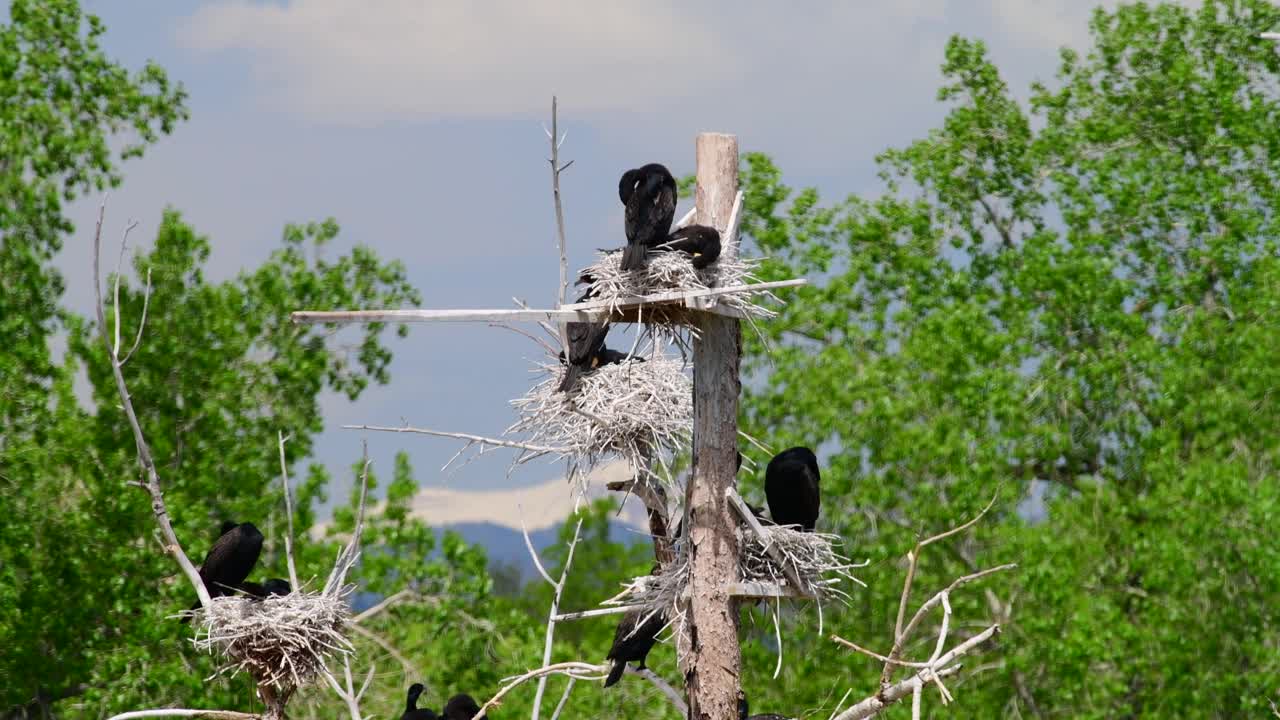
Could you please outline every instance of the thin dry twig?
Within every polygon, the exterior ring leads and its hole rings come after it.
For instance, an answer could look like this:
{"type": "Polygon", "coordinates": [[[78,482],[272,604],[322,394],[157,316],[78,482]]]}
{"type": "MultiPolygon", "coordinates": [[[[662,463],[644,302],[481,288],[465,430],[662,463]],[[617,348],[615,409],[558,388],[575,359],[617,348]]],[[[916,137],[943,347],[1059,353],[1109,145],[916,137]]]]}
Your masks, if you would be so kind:
{"type": "Polygon", "coordinates": [[[558,720],[559,717],[568,700],[576,682],[576,678],[570,676],[561,698],[556,707],[550,720],[558,720]]]}
{"type": "MultiPolygon", "coordinates": [[[[544,650],[542,663],[544,667],[550,664],[557,615],[562,594],[573,559],[574,552],[579,541],[582,519],[578,520],[573,538],[569,543],[566,559],[559,581],[552,583],[533,549],[532,544],[522,519],[522,527],[527,545],[539,570],[547,581],[551,582],[554,592],[546,626],[544,650]]],[[[532,720],[538,720],[540,714],[541,704],[546,685],[547,676],[541,676],[539,680],[533,705],[532,720]]]]}
{"type": "MultiPolygon", "coordinates": [[[[972,527],[984,517],[994,504],[998,496],[997,492],[980,512],[967,522],[959,526],[919,542],[908,554],[908,571],[904,581],[904,588],[900,598],[900,602],[895,624],[895,642],[889,654],[890,658],[899,658],[905,634],[903,626],[907,606],[910,600],[911,590],[921,551],[929,545],[955,535],[972,527]]],[[[893,665],[887,662],[882,669],[881,686],[887,686],[892,676],[893,665]]]]}
{"type": "Polygon", "coordinates": [[[198,720],[262,720],[260,715],[231,711],[196,709],[165,708],[161,709],[130,711],[114,715],[108,720],[139,720],[143,718],[177,717],[186,718],[194,718],[198,720]]]}
{"type": "Polygon", "coordinates": [[[673,705],[681,717],[688,717],[688,706],[679,692],[673,687],[649,668],[640,669],[629,664],[625,670],[626,674],[636,675],[645,679],[655,686],[673,705]]]}
{"type": "Polygon", "coordinates": [[[607,666],[575,661],[570,661],[544,666],[530,671],[521,675],[505,679],[504,684],[491,699],[481,706],[480,710],[474,717],[486,716],[489,710],[499,706],[503,698],[518,686],[531,680],[554,674],[562,674],[572,678],[595,681],[607,677],[607,666]]]}
{"type": "Polygon", "coordinates": [[[294,533],[291,494],[288,478],[284,447],[286,442],[291,438],[285,436],[282,432],[278,431],[278,441],[282,488],[285,500],[287,523],[287,533],[285,539],[286,556],[290,582],[292,588],[299,588],[300,584],[297,573],[292,544],[292,540],[294,533]]]}
{"type": "MultiPolygon", "coordinates": [[[[124,379],[119,354],[119,321],[120,309],[117,303],[114,309],[116,321],[115,340],[114,345],[108,333],[102,296],[100,269],[101,232],[105,216],[106,197],[101,203],[94,236],[93,259],[93,270],[96,302],[95,307],[99,333],[107,353],[118,394],[134,438],[139,460],[147,477],[145,487],[151,498],[152,510],[166,543],[165,548],[174,558],[195,590],[202,605],[208,608],[211,598],[196,568],[184,551],[172,527],[160,486],[160,479],[148,444],[141,428],[124,379]]],[[[118,295],[118,279],[117,275],[117,299],[118,295]]]]}

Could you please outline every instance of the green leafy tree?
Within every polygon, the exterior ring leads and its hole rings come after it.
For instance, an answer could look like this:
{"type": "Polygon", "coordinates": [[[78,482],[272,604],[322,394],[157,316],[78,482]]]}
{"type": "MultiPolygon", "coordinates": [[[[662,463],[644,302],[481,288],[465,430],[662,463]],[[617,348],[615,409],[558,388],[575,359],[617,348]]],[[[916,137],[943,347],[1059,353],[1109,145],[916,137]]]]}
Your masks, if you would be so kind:
{"type": "MultiPolygon", "coordinates": [[[[1209,0],[1199,9],[1138,3],[1094,12],[1091,51],[1064,50],[1056,84],[1033,85],[1029,107],[1015,100],[979,41],[955,38],[948,44],[939,99],[951,109],[940,127],[918,142],[880,156],[886,193],[824,206],[814,190],[794,192],[764,155],[746,158],[746,232],[771,262],[769,279],[805,275],[819,281],[799,292],[778,321],[761,326],[777,347],[769,359],[752,339],[748,366],[757,378],[743,405],[747,428],[781,447],[800,442],[824,448],[824,525],[846,536],[854,554],[874,559],[852,607],[825,615],[835,631],[887,650],[902,578],[891,561],[917,538],[961,523],[996,495],[993,516],[958,541],[925,557],[916,586],[933,589],[977,568],[1017,560],[1022,570],[952,600],[963,623],[1003,622],[1005,634],[997,663],[957,694],[959,714],[1055,717],[1241,717],[1263,713],[1274,690],[1280,549],[1268,541],[1280,497],[1274,481],[1277,365],[1270,359],[1275,337],[1280,110],[1274,91],[1280,57],[1257,33],[1280,25],[1280,12],[1268,2],[1209,0]]],[[[775,708],[853,688],[875,689],[880,667],[813,638],[794,642],[783,683],[769,684],[754,660],[746,677],[775,708]]]]}

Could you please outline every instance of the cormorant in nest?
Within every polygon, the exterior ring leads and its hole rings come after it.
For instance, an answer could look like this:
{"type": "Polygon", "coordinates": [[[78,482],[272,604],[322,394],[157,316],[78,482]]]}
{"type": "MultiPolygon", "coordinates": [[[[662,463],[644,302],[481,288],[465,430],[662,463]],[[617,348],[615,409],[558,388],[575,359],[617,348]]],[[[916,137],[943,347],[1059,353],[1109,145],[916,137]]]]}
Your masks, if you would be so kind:
{"type": "Polygon", "coordinates": [[[472,697],[465,693],[459,693],[450,698],[443,709],[443,720],[473,720],[480,711],[480,707],[472,697]]]}
{"type": "Polygon", "coordinates": [[[279,578],[272,578],[261,584],[247,580],[241,584],[239,589],[248,595],[256,599],[264,599],[270,596],[282,596],[290,594],[292,590],[290,583],[286,580],[279,578]]]}
{"type": "Polygon", "coordinates": [[[719,258],[721,250],[721,240],[719,232],[715,228],[701,225],[690,225],[672,232],[666,242],[662,243],[659,247],[671,251],[685,252],[691,255],[691,262],[694,268],[703,269],[719,258]]]}
{"type": "MultiPolygon", "coordinates": [[[[210,549],[199,569],[200,576],[211,598],[232,594],[245,580],[258,560],[264,539],[260,531],[251,523],[233,524],[225,521],[222,528],[227,528],[210,549]]],[[[201,605],[198,598],[190,610],[198,610],[201,605]]],[[[189,621],[190,615],[182,617],[183,624],[189,621]]]]}
{"type": "Polygon", "coordinates": [[[674,217],[677,197],[677,184],[670,172],[660,164],[653,163],[624,172],[619,183],[619,196],[625,207],[625,226],[627,245],[624,249],[620,266],[621,271],[635,270],[643,267],[646,250],[667,240],[674,217]]]}
{"type": "MultiPolygon", "coordinates": [[[[561,392],[567,392],[571,390],[580,375],[587,373],[602,364],[600,354],[605,350],[604,343],[610,325],[607,320],[599,323],[587,322],[571,322],[566,324],[566,332],[568,339],[568,365],[563,379],[557,390],[561,392]]],[[[588,289],[576,302],[582,303],[594,295],[594,290],[588,289]]],[[[560,358],[563,363],[565,353],[561,351],[560,358]]]]}
{"type": "Polygon", "coordinates": [[[401,715],[400,720],[438,720],[436,713],[429,709],[416,707],[419,697],[423,692],[425,688],[421,683],[414,683],[408,690],[405,710],[401,715]]]}
{"type": "Polygon", "coordinates": [[[745,693],[740,690],[738,694],[738,720],[790,720],[785,716],[771,713],[752,715],[748,716],[749,710],[748,702],[745,693]]]}
{"type": "Polygon", "coordinates": [[[656,637],[666,625],[664,613],[646,609],[626,613],[617,627],[612,645],[607,656],[613,663],[604,685],[607,688],[617,683],[623,676],[627,662],[632,661],[638,662],[638,667],[644,670],[646,657],[656,642],[656,637]],[[653,613],[650,617],[637,627],[638,623],[649,613],[653,613]]]}
{"type": "Polygon", "coordinates": [[[782,452],[771,459],[766,469],[765,488],[766,497],[773,522],[778,525],[800,525],[804,531],[814,531],[820,508],[820,474],[816,457],[811,449],[804,447],[793,447],[782,452]]]}

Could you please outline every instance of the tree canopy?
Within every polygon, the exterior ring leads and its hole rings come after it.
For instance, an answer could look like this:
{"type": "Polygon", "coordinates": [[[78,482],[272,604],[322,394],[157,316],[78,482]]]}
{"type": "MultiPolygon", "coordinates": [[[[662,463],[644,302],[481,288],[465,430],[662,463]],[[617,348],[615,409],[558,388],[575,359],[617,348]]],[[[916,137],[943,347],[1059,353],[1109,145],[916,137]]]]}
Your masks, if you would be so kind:
{"type": "MultiPolygon", "coordinates": [[[[938,97],[947,115],[926,137],[878,156],[883,191],[829,202],[813,189],[793,189],[767,154],[748,154],[743,165],[746,246],[767,258],[763,279],[810,278],[774,319],[746,332],[742,427],[776,449],[804,443],[820,450],[824,498],[819,528],[843,536],[849,556],[871,560],[849,607],[823,607],[824,637],[812,606],[784,607],[781,677],[773,627],[762,609],[743,608],[743,685],[755,710],[826,716],[846,690],[873,692],[881,664],[838,648],[824,635],[834,632],[887,653],[903,579],[898,561],[917,539],[962,523],[996,498],[987,520],[922,557],[916,587],[936,589],[977,568],[1015,561],[1020,567],[952,598],[959,630],[1001,623],[999,650],[971,657],[951,707],[925,703],[927,714],[967,717],[1245,717],[1266,713],[1280,672],[1280,548],[1271,531],[1280,515],[1277,331],[1280,317],[1280,53],[1257,33],[1280,27],[1280,9],[1262,0],[1206,0],[1197,8],[1141,3],[1094,11],[1089,49],[1062,49],[1057,75],[1015,93],[978,39],[955,37],[947,45],[938,97]]],[[[215,665],[192,650],[172,615],[191,604],[190,586],[160,550],[146,494],[127,484],[139,477],[134,446],[89,317],[65,304],[52,256],[73,231],[64,203],[121,182],[123,164],[187,117],[185,91],[154,64],[132,74],[100,51],[101,23],[70,0],[13,0],[0,39],[0,487],[0,716],[94,718],[150,706],[258,708],[245,678],[207,680],[215,665]]],[[[290,433],[285,460],[297,482],[295,523],[301,576],[324,575],[355,507],[341,504],[323,527],[315,511],[331,477],[308,459],[323,422],[317,399],[327,389],[355,399],[371,383],[388,383],[391,349],[381,326],[366,327],[349,355],[321,330],[288,323],[296,307],[393,307],[420,301],[401,264],[362,246],[329,261],[316,252],[340,232],[335,220],[286,226],[279,248],[263,263],[217,283],[204,276],[211,242],[169,208],[151,250],[133,256],[120,288],[123,335],[132,339],[143,312],[142,277],[154,279],[142,347],[123,368],[162,476],[176,532],[198,562],[223,519],[254,520],[267,534],[261,571],[282,576],[284,521],[275,433],[290,433]]],[[[408,682],[424,681],[430,706],[461,690],[481,697],[540,658],[550,590],[538,579],[514,594],[497,593],[483,550],[426,526],[408,510],[419,483],[404,454],[390,467],[369,518],[357,580],[366,599],[403,598],[359,621],[357,650],[380,669],[366,712],[397,714],[408,682]]],[[[610,502],[587,506],[563,609],[586,609],[652,564],[648,548],[609,535],[610,502]]],[[[586,717],[677,717],[653,688],[629,679],[610,689],[578,687],[566,712],[586,717]]],[[[603,661],[617,616],[560,626],[553,658],[603,661]]],[[[337,716],[338,701],[321,690],[298,698],[297,715],[337,716]]],[[[670,646],[655,648],[649,665],[674,683],[679,679],[670,646]]],[[[762,501],[762,480],[744,469],[738,479],[748,500],[762,501]]],[[[573,519],[543,561],[557,575],[573,519]]],[[[526,712],[532,692],[511,695],[500,717],[526,712]]],[[[547,709],[559,698],[564,680],[552,680],[547,709]]]]}

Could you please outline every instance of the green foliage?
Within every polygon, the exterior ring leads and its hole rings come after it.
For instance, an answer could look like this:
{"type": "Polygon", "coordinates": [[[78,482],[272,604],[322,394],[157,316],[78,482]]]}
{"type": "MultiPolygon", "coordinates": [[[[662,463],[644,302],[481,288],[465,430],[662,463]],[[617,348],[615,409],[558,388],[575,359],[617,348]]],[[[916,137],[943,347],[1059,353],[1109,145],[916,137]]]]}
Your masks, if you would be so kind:
{"type": "MultiPolygon", "coordinates": [[[[793,192],[766,156],[745,159],[746,232],[771,262],[768,279],[805,275],[820,281],[799,291],[778,320],[762,327],[778,348],[769,359],[750,335],[748,366],[757,379],[743,404],[747,429],[780,447],[799,442],[834,448],[824,463],[824,524],[849,539],[855,554],[879,561],[863,572],[871,586],[848,611],[825,616],[835,631],[884,650],[889,643],[901,574],[882,561],[904,554],[915,538],[961,523],[995,494],[998,511],[954,546],[928,554],[916,584],[927,591],[975,568],[1018,560],[1018,574],[986,583],[1000,602],[1014,602],[999,653],[1005,661],[966,685],[953,712],[987,717],[1004,712],[1061,717],[1242,717],[1265,711],[1279,666],[1273,649],[1280,553],[1266,540],[1280,502],[1272,475],[1279,408],[1269,399],[1280,378],[1271,359],[1280,289],[1276,254],[1280,109],[1272,89],[1280,64],[1273,45],[1255,36],[1280,22],[1275,6],[1247,0],[1215,0],[1198,9],[1138,4],[1094,13],[1092,52],[1063,51],[1057,87],[1035,85],[1028,109],[1014,99],[979,41],[956,38],[948,44],[940,99],[951,111],[928,138],[880,156],[887,194],[823,207],[815,191],[793,192]],[[1035,523],[1016,512],[1019,502],[1046,515],[1035,523]],[[1028,499],[1045,487],[1046,503],[1028,499]]],[[[784,678],[826,677],[803,696],[814,702],[842,685],[874,689],[879,668],[814,639],[793,645],[784,678]],[[849,675],[829,684],[831,668],[840,665],[849,675]]],[[[995,619],[981,590],[953,596],[957,614],[975,627],[995,619]]],[[[762,693],[777,706],[799,686],[783,681],[786,693],[762,693]]]]}

